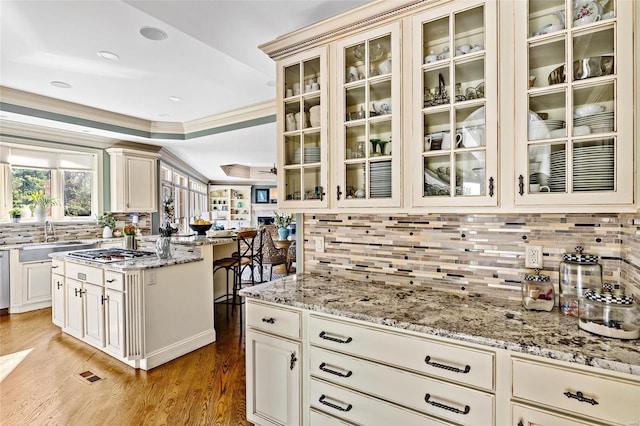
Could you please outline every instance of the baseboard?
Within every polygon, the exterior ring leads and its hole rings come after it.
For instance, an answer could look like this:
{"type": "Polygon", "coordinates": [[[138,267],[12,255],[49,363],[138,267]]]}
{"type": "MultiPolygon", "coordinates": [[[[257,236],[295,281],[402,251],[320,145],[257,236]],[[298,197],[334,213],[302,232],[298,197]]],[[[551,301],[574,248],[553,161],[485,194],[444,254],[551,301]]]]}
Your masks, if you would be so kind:
{"type": "Polygon", "coordinates": [[[216,341],[216,333],[213,328],[202,333],[155,351],[149,354],[144,358],[139,361],[140,368],[144,370],[149,370],[165,363],[216,341]]]}

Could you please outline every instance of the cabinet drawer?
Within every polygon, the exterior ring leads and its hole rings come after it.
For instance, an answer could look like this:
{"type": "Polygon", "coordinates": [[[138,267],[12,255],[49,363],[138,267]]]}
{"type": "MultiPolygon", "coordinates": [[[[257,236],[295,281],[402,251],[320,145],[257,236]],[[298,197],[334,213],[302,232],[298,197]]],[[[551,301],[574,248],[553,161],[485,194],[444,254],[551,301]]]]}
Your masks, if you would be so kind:
{"type": "Polygon", "coordinates": [[[494,401],[493,395],[400,370],[316,347],[311,347],[309,371],[311,375],[417,410],[427,414],[447,419],[460,424],[483,425],[493,425],[494,401]]]}
{"type": "Polygon", "coordinates": [[[565,412],[569,412],[598,419],[607,423],[624,424],[632,424],[640,419],[640,381],[628,381],[621,379],[563,367],[546,365],[526,360],[512,359],[513,379],[513,397],[556,408],[565,412]]]}
{"type": "Polygon", "coordinates": [[[345,421],[341,419],[336,418],[325,413],[318,411],[314,409],[310,409],[309,416],[309,422],[310,426],[353,426],[353,424],[345,421]]]}
{"type": "Polygon", "coordinates": [[[100,268],[93,267],[70,262],[66,262],[66,271],[65,276],[76,280],[88,282],[93,284],[103,286],[103,270],[100,268]]]}
{"type": "Polygon", "coordinates": [[[105,271],[104,274],[105,287],[109,289],[113,289],[114,290],[124,292],[124,274],[112,271],[105,271]]]}
{"type": "Polygon", "coordinates": [[[470,349],[395,332],[311,316],[309,323],[309,339],[311,344],[373,360],[436,377],[492,391],[494,387],[494,354],[474,349],[470,349]]]}
{"type": "Polygon", "coordinates": [[[65,261],[62,259],[55,258],[53,259],[52,260],[52,264],[51,268],[53,273],[61,275],[65,275],[65,261]]]}
{"type": "Polygon", "coordinates": [[[357,424],[368,425],[393,425],[412,426],[450,425],[450,423],[444,422],[365,395],[311,378],[309,399],[310,405],[319,410],[357,424]]]}
{"type": "Polygon", "coordinates": [[[300,312],[276,307],[269,306],[252,302],[248,302],[246,312],[247,326],[274,334],[299,340],[301,337],[300,316],[300,312]]]}

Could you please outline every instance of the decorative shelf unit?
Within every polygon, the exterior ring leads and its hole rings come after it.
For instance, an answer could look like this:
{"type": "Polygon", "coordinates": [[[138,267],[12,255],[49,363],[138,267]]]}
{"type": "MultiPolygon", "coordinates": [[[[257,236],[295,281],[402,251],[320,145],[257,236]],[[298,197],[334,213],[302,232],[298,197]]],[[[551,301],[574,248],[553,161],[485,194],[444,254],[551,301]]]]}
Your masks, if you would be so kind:
{"type": "Polygon", "coordinates": [[[212,218],[218,224],[222,221],[226,222],[225,228],[236,227],[249,226],[252,219],[251,190],[251,186],[231,186],[209,185],[209,209],[212,218]]]}

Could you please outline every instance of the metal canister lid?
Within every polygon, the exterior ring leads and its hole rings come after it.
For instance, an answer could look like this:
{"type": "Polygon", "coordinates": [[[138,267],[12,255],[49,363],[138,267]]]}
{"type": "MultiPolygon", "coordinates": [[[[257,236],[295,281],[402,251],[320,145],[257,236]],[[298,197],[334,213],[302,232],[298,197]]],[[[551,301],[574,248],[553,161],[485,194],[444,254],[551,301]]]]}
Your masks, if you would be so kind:
{"type": "Polygon", "coordinates": [[[595,301],[607,304],[624,305],[630,305],[634,303],[634,299],[633,296],[619,295],[615,295],[611,293],[600,293],[593,290],[587,290],[584,294],[584,298],[593,301],[595,301]]]}
{"type": "Polygon", "coordinates": [[[535,282],[548,282],[550,281],[550,277],[546,275],[540,275],[540,269],[536,268],[535,271],[535,275],[531,274],[525,274],[524,278],[526,281],[535,282]]]}
{"type": "Polygon", "coordinates": [[[583,253],[584,248],[578,245],[575,249],[575,253],[566,253],[562,256],[564,261],[574,262],[588,264],[593,264],[598,262],[598,256],[589,254],[583,253]]]}

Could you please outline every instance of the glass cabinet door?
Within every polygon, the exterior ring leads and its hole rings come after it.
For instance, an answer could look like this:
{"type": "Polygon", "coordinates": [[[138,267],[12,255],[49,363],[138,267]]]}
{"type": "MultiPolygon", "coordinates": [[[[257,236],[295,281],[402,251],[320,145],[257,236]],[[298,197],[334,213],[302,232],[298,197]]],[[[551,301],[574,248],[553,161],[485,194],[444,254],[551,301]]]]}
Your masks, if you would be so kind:
{"type": "Polygon", "coordinates": [[[278,111],[278,179],[279,206],[286,208],[320,208],[327,207],[327,94],[328,86],[326,48],[322,47],[305,53],[278,64],[278,86],[280,90],[278,97],[279,106],[278,111]]]}
{"type": "Polygon", "coordinates": [[[417,206],[475,206],[496,205],[497,151],[497,78],[496,9],[495,2],[485,2],[454,4],[434,9],[413,18],[414,49],[414,78],[413,101],[415,113],[413,149],[414,169],[413,204],[417,206]]]}
{"type": "Polygon", "coordinates": [[[383,27],[340,41],[337,45],[338,59],[337,76],[340,92],[336,103],[338,127],[340,131],[336,164],[337,174],[336,197],[338,206],[400,206],[400,200],[400,105],[400,62],[399,23],[383,27]]]}
{"type": "Polygon", "coordinates": [[[633,80],[631,20],[632,12],[631,2],[620,0],[529,0],[522,8],[516,8],[516,56],[523,60],[516,60],[516,135],[517,139],[516,162],[516,203],[521,204],[551,203],[570,204],[608,204],[629,203],[633,201],[633,105],[632,94],[633,80]]]}

